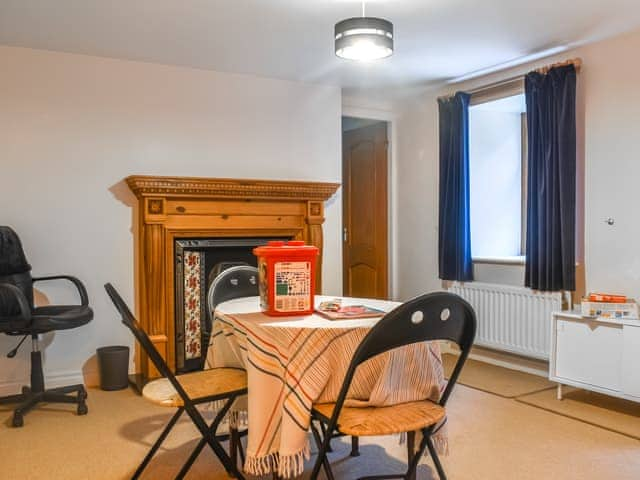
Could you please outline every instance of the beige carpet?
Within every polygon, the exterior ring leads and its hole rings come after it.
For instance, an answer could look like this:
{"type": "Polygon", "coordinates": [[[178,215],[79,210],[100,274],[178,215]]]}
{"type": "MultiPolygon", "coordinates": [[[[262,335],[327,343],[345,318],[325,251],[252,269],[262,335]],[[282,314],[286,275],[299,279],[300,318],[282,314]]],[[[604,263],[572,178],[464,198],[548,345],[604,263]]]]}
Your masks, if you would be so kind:
{"type": "Polygon", "coordinates": [[[527,404],[598,426],[609,430],[640,439],[640,403],[628,401],[593,392],[563,386],[563,400],[559,401],[556,397],[556,390],[548,390],[527,395],[517,398],[518,401],[527,404]]]}
{"type": "MultiPolygon", "coordinates": [[[[467,359],[460,375],[458,383],[480,390],[507,398],[512,398],[554,387],[554,383],[550,382],[547,378],[497,366],[471,359],[467,359]]],[[[445,374],[448,378],[454,367],[457,357],[451,354],[443,354],[443,359],[445,374]]]]}
{"type": "MultiPolygon", "coordinates": [[[[449,404],[450,455],[442,460],[451,480],[490,480],[596,479],[637,480],[640,476],[640,441],[514,401],[458,385],[449,404]]],[[[0,478],[15,480],[116,480],[129,478],[171,414],[171,410],[151,405],[130,391],[108,392],[90,389],[88,402],[90,411],[86,417],[76,417],[71,407],[59,406],[38,409],[26,416],[23,429],[15,429],[0,423],[0,456],[3,460],[0,478]]],[[[404,467],[405,451],[395,438],[374,437],[362,440],[362,457],[349,458],[347,440],[335,443],[336,452],[331,456],[337,480],[352,480],[362,475],[399,471],[404,467]]],[[[187,421],[180,423],[151,463],[143,479],[163,480],[173,478],[197,441],[196,430],[187,421]]],[[[194,466],[187,479],[223,480],[227,478],[212,453],[205,449],[194,466]]],[[[418,472],[418,480],[434,480],[428,459],[418,472]]],[[[5,406],[0,411],[0,420],[8,420],[11,414],[5,406]]],[[[308,479],[308,471],[302,478],[308,479]]]]}

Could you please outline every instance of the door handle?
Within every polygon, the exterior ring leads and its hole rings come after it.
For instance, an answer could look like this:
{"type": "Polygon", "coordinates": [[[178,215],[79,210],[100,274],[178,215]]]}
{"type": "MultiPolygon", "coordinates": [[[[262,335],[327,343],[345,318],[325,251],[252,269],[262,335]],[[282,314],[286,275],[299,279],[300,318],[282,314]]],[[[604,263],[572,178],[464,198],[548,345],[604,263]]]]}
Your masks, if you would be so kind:
{"type": "Polygon", "coordinates": [[[346,243],[348,240],[348,231],[347,227],[343,227],[343,241],[346,243]]]}

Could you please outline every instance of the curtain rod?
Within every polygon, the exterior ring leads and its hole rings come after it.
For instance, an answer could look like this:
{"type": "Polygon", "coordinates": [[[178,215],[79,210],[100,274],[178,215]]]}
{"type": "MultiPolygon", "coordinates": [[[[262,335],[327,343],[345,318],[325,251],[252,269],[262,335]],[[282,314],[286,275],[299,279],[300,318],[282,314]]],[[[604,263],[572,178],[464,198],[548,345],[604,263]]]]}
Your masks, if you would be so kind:
{"type": "MultiPolygon", "coordinates": [[[[524,80],[525,74],[520,74],[488,84],[473,88],[464,91],[472,95],[508,84],[520,80],[524,80]]],[[[574,65],[576,72],[580,72],[582,64],[582,58],[575,58],[546,65],[533,70],[531,70],[544,75],[548,73],[552,68],[564,66],[572,64],[574,65]]],[[[438,97],[438,99],[444,99],[452,97],[454,94],[449,94],[438,97]]]]}

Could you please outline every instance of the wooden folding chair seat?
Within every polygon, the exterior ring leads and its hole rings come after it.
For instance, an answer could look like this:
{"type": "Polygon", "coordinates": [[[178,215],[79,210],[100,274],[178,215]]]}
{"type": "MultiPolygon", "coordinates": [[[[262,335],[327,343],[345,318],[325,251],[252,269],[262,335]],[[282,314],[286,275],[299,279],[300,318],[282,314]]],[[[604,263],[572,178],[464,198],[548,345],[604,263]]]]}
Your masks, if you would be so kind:
{"type": "MultiPolygon", "coordinates": [[[[188,396],[197,404],[200,399],[223,395],[229,392],[234,392],[247,389],[246,370],[231,368],[218,368],[208,370],[199,371],[176,376],[176,378],[188,396]]],[[[150,382],[144,386],[142,393],[143,397],[152,402],[165,407],[183,407],[185,402],[167,378],[161,378],[150,382]]]]}
{"type": "MultiPolygon", "coordinates": [[[[424,400],[381,407],[342,407],[337,424],[337,428],[342,434],[357,436],[373,436],[388,435],[419,430],[440,423],[445,417],[445,409],[441,406],[428,400],[424,400]]],[[[313,406],[316,415],[320,417],[327,423],[331,418],[335,409],[336,403],[326,403],[324,404],[317,404],[313,406]]]]}

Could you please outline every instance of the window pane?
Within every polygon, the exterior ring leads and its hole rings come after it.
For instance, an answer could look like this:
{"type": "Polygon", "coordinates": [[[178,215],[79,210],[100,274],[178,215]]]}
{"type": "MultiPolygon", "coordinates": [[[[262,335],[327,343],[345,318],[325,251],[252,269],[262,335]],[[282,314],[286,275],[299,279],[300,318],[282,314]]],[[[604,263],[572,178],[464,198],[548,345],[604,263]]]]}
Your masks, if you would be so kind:
{"type": "Polygon", "coordinates": [[[470,108],[469,126],[470,130],[470,196],[471,218],[471,240],[473,257],[504,257],[521,255],[522,175],[522,121],[521,114],[524,110],[524,94],[475,105],[470,108]]]}

